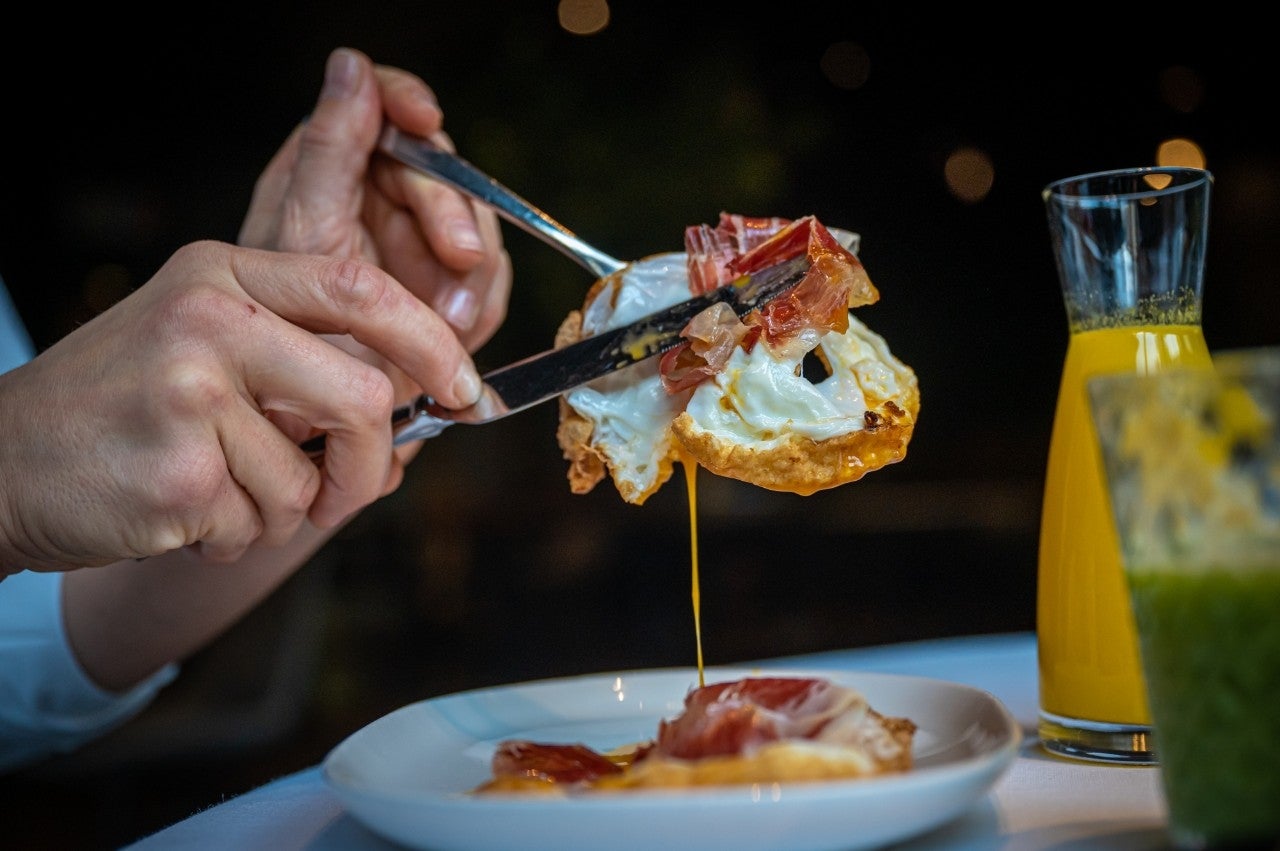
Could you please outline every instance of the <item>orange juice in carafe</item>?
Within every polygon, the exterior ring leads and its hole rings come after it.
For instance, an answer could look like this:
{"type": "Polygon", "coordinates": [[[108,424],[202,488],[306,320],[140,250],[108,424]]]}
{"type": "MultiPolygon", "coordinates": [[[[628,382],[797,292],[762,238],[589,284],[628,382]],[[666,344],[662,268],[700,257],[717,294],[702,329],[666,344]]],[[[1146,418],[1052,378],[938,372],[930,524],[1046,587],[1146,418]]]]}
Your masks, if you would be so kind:
{"type": "Polygon", "coordinates": [[[1086,392],[1086,379],[1100,373],[1124,371],[1150,372],[1176,366],[1209,366],[1209,353],[1199,324],[1101,328],[1071,334],[1058,397],[1046,475],[1041,532],[1037,615],[1041,710],[1052,715],[1127,725],[1146,725],[1150,723],[1130,604],[1086,392]]]}
{"type": "Polygon", "coordinates": [[[1123,764],[1149,764],[1156,761],[1133,615],[1087,385],[1090,378],[1102,374],[1211,365],[1201,325],[1201,306],[1211,175],[1200,168],[1158,166],[1099,172],[1054,181],[1044,191],[1051,243],[1063,293],[1070,332],[1049,448],[1040,532],[1036,618],[1039,676],[1039,742],[1046,751],[1067,757],[1123,764]]]}

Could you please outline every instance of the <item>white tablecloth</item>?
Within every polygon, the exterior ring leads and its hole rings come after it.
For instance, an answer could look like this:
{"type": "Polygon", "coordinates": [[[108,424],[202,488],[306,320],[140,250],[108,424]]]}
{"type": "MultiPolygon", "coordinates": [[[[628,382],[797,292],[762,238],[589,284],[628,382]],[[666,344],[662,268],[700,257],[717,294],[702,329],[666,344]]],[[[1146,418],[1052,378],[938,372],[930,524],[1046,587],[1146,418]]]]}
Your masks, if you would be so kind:
{"type": "MultiPolygon", "coordinates": [[[[1056,758],[1041,750],[1036,739],[1037,689],[1036,645],[1033,633],[1017,633],[916,642],[781,658],[758,664],[826,668],[918,675],[954,681],[984,689],[999,698],[1022,724],[1026,736],[1018,758],[983,800],[954,822],[914,840],[894,846],[897,851],[956,849],[1005,849],[1012,851],[1168,848],[1164,829],[1166,814],[1157,768],[1105,766],[1056,758]]],[[[130,851],[215,848],[326,851],[392,851],[398,847],[370,832],[348,815],[322,778],[318,766],[282,778],[192,816],[130,846],[130,851]]]]}

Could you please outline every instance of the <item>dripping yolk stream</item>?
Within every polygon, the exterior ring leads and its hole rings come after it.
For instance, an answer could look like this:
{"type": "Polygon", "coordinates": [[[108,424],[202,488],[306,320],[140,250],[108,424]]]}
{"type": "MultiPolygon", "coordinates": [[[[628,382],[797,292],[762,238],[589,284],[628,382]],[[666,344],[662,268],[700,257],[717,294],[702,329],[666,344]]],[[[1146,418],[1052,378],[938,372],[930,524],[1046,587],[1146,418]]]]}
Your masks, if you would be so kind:
{"type": "Polygon", "coordinates": [[[696,473],[698,465],[690,459],[684,459],[681,465],[685,472],[688,499],[691,549],[691,594],[694,619],[699,688],[705,686],[704,664],[701,635],[700,610],[700,592],[697,526],[696,473]]]}

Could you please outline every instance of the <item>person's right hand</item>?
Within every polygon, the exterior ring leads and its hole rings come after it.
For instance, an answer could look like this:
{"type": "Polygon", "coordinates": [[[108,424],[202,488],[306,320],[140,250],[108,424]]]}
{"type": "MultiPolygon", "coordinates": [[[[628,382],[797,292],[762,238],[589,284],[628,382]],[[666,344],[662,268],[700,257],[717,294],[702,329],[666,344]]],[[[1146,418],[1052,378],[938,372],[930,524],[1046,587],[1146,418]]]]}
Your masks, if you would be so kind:
{"type": "Polygon", "coordinates": [[[387,373],[338,348],[319,334],[346,334],[391,362],[446,407],[464,407],[479,398],[479,377],[462,343],[437,314],[378,267],[360,260],[282,253],[202,241],[179,249],[148,283],[20,368],[0,376],[0,575],[22,569],[53,570],[151,556],[196,543],[203,558],[231,561],[256,541],[269,546],[289,540],[305,520],[327,530],[400,484],[403,464],[390,449],[394,390],[387,373]],[[297,444],[317,431],[328,432],[324,463],[318,469],[297,444]]]}

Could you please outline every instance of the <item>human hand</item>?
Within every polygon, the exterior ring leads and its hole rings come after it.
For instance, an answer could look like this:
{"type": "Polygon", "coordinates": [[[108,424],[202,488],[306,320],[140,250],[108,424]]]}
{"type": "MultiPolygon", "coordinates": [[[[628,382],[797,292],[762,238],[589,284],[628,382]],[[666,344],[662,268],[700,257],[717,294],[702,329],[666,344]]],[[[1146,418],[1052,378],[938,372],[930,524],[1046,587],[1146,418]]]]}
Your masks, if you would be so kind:
{"type": "Polygon", "coordinates": [[[452,150],[452,142],[442,130],[443,115],[430,88],[420,78],[400,69],[374,65],[363,53],[341,47],[330,55],[320,97],[308,120],[291,134],[259,179],[239,239],[241,244],[269,249],[363,259],[382,266],[446,320],[470,353],[489,339],[505,317],[512,273],[495,213],[443,184],[374,153],[384,122],[391,122],[410,133],[427,137],[452,150]]]}
{"type": "Polygon", "coordinates": [[[395,395],[388,374],[332,345],[322,334],[347,335],[386,360],[446,406],[463,407],[477,400],[481,386],[467,352],[440,317],[377,266],[357,260],[254,250],[205,241],[182,248],[146,284],[27,364],[0,377],[0,574],[19,569],[58,569],[149,556],[194,544],[207,560],[232,561],[252,543],[279,544],[291,539],[306,520],[326,530],[400,484],[403,463],[392,452],[389,422],[395,395]],[[319,469],[296,444],[319,429],[328,432],[325,463],[319,469]]]}

